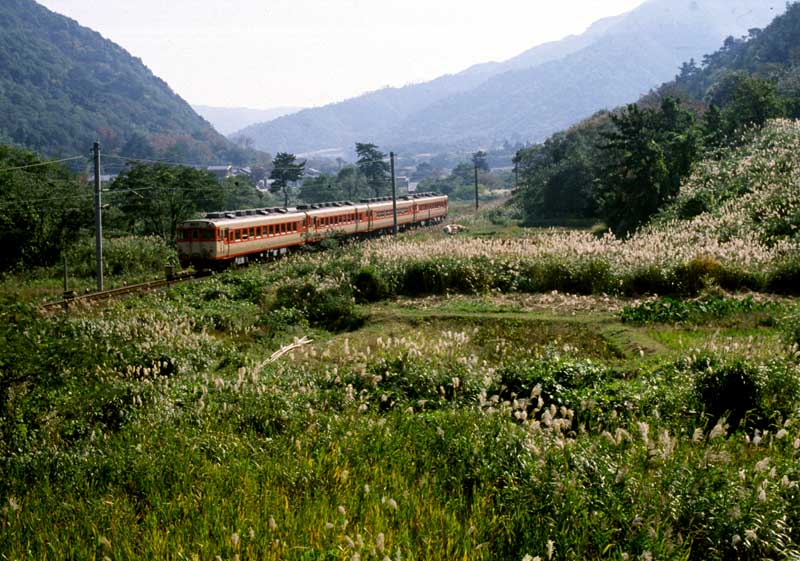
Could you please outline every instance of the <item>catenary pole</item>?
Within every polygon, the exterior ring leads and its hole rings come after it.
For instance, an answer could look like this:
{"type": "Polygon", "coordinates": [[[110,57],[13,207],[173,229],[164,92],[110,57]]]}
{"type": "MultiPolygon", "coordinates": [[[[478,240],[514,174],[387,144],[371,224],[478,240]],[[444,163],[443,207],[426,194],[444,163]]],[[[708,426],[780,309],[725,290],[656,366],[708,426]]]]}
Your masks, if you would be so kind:
{"type": "Polygon", "coordinates": [[[392,189],[393,211],[393,235],[396,236],[398,232],[397,204],[396,184],[395,169],[395,156],[394,152],[390,152],[390,159],[391,179],[392,189]]]}
{"type": "Polygon", "coordinates": [[[103,274],[102,221],[101,179],[100,174],[100,146],[99,142],[95,142],[93,146],[94,166],[95,209],[96,243],[96,268],[97,290],[101,292],[104,288],[103,274]]]}
{"type": "Polygon", "coordinates": [[[478,170],[478,165],[477,160],[474,163],[474,172],[475,194],[475,206],[476,212],[479,208],[479,193],[478,170]]]}

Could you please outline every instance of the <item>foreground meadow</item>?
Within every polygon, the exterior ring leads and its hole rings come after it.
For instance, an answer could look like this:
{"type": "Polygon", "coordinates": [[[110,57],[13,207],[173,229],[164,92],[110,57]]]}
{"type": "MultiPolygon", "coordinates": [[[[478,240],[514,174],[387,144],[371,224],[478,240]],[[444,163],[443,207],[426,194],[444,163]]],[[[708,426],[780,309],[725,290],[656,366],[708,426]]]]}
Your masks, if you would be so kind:
{"type": "Polygon", "coordinates": [[[798,152],[800,125],[777,121],[751,142],[697,169],[676,202],[649,227],[627,241],[582,232],[521,230],[498,208],[466,221],[468,232],[448,239],[435,229],[313,252],[98,307],[77,308],[66,314],[43,315],[13,287],[0,309],[0,559],[172,559],[377,560],[794,559],[800,558],[800,314],[794,296],[800,286],[797,221],[798,152]]]}
{"type": "MultiPolygon", "coordinates": [[[[343,266],[389,244],[381,243],[291,259],[103,307],[44,317],[25,304],[4,307],[0,555],[7,559],[524,559],[740,559],[789,558],[798,555],[800,423],[800,369],[796,349],[798,322],[792,298],[725,293],[714,287],[691,299],[464,289],[387,299],[372,264],[348,272],[343,266]],[[305,335],[314,340],[270,362],[273,352],[305,335]]],[[[420,244],[450,244],[427,232],[420,244]]]]}

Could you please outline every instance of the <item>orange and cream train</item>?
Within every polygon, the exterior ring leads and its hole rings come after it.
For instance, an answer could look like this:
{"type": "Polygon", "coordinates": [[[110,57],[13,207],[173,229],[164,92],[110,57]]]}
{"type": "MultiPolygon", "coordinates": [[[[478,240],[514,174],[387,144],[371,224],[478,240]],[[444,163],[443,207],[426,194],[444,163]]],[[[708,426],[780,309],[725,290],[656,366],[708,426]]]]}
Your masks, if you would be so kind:
{"type": "MultiPolygon", "coordinates": [[[[374,199],[366,199],[358,203],[340,202],[301,206],[287,209],[256,209],[206,214],[205,218],[186,221],[177,228],[177,248],[182,267],[192,265],[197,269],[220,268],[232,263],[240,264],[285,253],[291,248],[317,242],[329,237],[358,236],[391,232],[394,224],[392,199],[389,197],[374,199]]],[[[396,199],[398,229],[438,223],[444,220],[448,213],[448,197],[434,193],[420,193],[396,199]]]]}

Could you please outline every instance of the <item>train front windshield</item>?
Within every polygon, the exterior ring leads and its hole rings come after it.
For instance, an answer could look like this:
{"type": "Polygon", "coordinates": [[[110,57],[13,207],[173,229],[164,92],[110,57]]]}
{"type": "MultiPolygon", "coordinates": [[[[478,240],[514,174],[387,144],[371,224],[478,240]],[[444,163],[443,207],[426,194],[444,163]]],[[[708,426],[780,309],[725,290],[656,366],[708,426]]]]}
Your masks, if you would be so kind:
{"type": "Polygon", "coordinates": [[[183,227],[178,229],[177,234],[177,238],[179,242],[187,242],[210,241],[216,240],[216,229],[189,227],[183,227]]]}

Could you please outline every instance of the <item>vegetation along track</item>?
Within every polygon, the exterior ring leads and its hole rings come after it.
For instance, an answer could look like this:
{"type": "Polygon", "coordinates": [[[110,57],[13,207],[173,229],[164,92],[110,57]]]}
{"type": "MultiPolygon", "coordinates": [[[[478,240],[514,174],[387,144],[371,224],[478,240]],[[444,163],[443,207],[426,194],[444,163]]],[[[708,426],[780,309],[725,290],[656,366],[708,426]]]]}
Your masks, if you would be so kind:
{"type": "Polygon", "coordinates": [[[67,292],[63,299],[42,304],[39,308],[44,312],[50,312],[58,310],[66,310],[77,304],[110,300],[125,296],[144,293],[175,285],[180,283],[193,281],[210,276],[213,272],[205,270],[195,272],[185,271],[170,275],[165,278],[141,283],[128,285],[106,290],[81,294],[67,292]]]}

